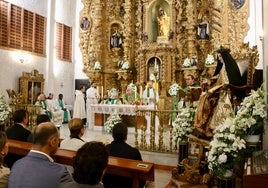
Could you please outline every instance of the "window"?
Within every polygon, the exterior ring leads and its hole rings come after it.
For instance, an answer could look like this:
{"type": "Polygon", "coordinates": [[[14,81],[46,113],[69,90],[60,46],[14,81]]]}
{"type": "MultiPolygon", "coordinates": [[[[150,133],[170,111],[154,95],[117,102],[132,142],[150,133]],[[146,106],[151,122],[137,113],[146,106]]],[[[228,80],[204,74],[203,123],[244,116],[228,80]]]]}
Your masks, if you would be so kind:
{"type": "Polygon", "coordinates": [[[72,28],[63,24],[57,22],[56,25],[56,55],[57,59],[70,62],[72,61],[72,28]]]}
{"type": "Polygon", "coordinates": [[[46,18],[39,15],[4,1],[0,1],[0,8],[1,12],[0,17],[0,46],[18,49],[22,50],[36,53],[40,55],[45,55],[46,43],[46,18]]]}

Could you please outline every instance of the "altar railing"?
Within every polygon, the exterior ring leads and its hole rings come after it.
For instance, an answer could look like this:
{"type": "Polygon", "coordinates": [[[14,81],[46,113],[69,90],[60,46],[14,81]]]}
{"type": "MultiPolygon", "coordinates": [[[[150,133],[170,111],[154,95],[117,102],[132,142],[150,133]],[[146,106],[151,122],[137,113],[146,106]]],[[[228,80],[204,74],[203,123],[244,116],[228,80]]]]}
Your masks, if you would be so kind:
{"type": "MultiPolygon", "coordinates": [[[[92,104],[90,108],[90,113],[105,114],[112,114],[117,113],[121,115],[136,116],[135,123],[136,121],[135,130],[135,146],[141,150],[150,151],[170,153],[178,152],[173,148],[176,148],[172,142],[172,123],[171,119],[172,113],[178,113],[178,111],[170,110],[156,110],[154,106],[138,105],[118,105],[96,104],[92,104]]],[[[94,125],[96,124],[94,118],[93,118],[88,121],[94,125]]]]}

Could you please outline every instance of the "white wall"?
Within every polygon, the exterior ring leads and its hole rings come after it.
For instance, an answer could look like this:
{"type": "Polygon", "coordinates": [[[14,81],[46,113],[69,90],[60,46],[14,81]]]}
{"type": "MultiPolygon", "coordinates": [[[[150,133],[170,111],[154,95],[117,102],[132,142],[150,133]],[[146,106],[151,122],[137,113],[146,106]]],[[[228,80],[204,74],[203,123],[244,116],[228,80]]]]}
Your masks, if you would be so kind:
{"type": "Polygon", "coordinates": [[[249,3],[250,7],[249,8],[249,16],[248,23],[250,27],[246,37],[245,38],[244,43],[249,42],[250,46],[251,47],[255,45],[257,45],[258,50],[259,54],[259,62],[257,66],[256,65],[256,69],[263,69],[263,45],[262,37],[263,35],[263,29],[262,14],[263,16],[262,7],[262,0],[250,0],[249,3]]]}
{"type": "MultiPolygon", "coordinates": [[[[267,0],[263,0],[263,9],[262,7],[263,13],[263,42],[263,59],[264,69],[263,69],[265,81],[264,87],[266,87],[266,94],[268,90],[267,78],[268,76],[268,12],[263,10],[267,10],[268,8],[268,2],[267,0]]],[[[265,134],[263,135],[264,139],[263,149],[266,150],[268,150],[268,124],[268,120],[266,120],[265,134]]],[[[266,96],[266,98],[266,103],[268,100],[266,96]]]]}
{"type": "Polygon", "coordinates": [[[14,50],[6,50],[0,49],[0,73],[1,77],[0,82],[0,92],[7,96],[6,89],[13,89],[18,92],[19,88],[19,78],[22,74],[22,72],[30,72],[34,69],[38,69],[39,73],[44,74],[45,80],[45,95],[52,91],[56,97],[59,93],[63,93],[65,102],[69,104],[73,104],[74,96],[74,76],[76,60],[76,53],[80,52],[76,41],[78,33],[75,26],[77,17],[76,8],[77,0],[36,0],[32,1],[28,0],[5,0],[11,3],[41,15],[47,18],[47,56],[45,57],[30,55],[30,59],[21,64],[18,60],[13,58],[14,54],[14,50]],[[55,59],[55,21],[62,23],[71,27],[73,31],[73,63],[59,61],[55,59]]]}

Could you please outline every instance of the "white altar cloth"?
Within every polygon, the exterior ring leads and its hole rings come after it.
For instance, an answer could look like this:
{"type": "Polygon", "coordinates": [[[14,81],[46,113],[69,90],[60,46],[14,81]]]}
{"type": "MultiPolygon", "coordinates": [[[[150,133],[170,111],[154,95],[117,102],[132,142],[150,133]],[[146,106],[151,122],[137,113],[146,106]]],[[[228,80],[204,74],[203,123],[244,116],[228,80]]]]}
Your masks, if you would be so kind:
{"type": "MultiPolygon", "coordinates": [[[[117,113],[121,115],[125,115],[134,116],[136,115],[137,110],[145,110],[143,111],[150,110],[154,110],[154,106],[140,105],[136,105],[118,104],[120,105],[112,104],[91,104],[90,107],[90,113],[108,114],[112,114],[117,113]]],[[[89,126],[91,127],[90,125],[95,125],[95,118],[95,116],[94,115],[89,117],[93,117],[87,122],[89,122],[89,126]]],[[[150,115],[145,115],[145,116],[147,120],[147,127],[149,127],[150,123],[150,115]]],[[[157,117],[157,125],[159,121],[157,117]]],[[[148,129],[149,131],[149,128],[148,129]]]]}
{"type": "Polygon", "coordinates": [[[123,104],[119,105],[114,104],[108,105],[110,104],[91,104],[90,107],[90,111],[95,113],[106,114],[111,114],[118,113],[121,115],[126,115],[135,116],[136,114],[136,110],[152,110],[154,109],[153,106],[139,105],[138,106],[134,105],[127,105],[123,104]]]}

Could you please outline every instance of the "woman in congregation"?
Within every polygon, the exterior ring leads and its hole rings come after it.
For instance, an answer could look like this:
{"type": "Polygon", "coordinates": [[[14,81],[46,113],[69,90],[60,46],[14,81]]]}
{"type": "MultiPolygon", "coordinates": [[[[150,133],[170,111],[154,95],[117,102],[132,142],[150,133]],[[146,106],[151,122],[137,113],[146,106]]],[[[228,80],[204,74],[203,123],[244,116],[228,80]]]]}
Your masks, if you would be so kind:
{"type": "Polygon", "coordinates": [[[61,142],[60,147],[61,149],[65,149],[77,151],[85,142],[81,137],[84,135],[85,129],[83,120],[79,118],[74,118],[69,121],[68,125],[70,132],[70,137],[66,139],[65,139],[61,142]]]}
{"type": "Polygon", "coordinates": [[[5,157],[8,152],[7,136],[6,136],[5,132],[2,132],[1,130],[0,135],[0,187],[3,188],[7,188],[8,186],[7,187],[8,178],[10,171],[10,169],[3,164],[4,157],[5,157]]]}

